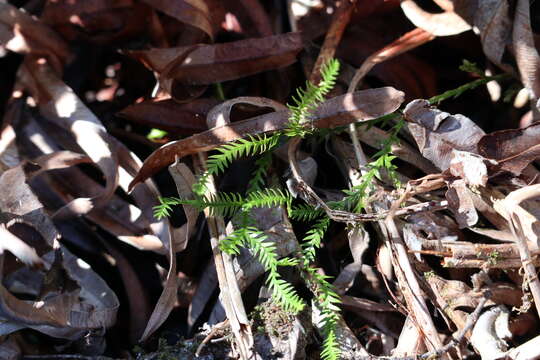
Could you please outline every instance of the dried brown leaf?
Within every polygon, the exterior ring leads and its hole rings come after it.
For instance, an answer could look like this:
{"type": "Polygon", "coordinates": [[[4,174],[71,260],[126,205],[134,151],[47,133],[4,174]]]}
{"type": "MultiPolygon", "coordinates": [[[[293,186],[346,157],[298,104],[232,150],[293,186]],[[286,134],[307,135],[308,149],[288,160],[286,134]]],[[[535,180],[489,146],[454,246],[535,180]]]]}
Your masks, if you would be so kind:
{"type": "Polygon", "coordinates": [[[455,13],[450,11],[435,14],[425,11],[421,8],[412,0],[406,0],[401,2],[401,7],[408,19],[416,26],[436,36],[444,36],[455,35],[467,31],[471,29],[471,25],[461,17],[455,13]]]}
{"type": "MultiPolygon", "coordinates": [[[[195,198],[192,189],[193,186],[196,182],[196,178],[189,168],[184,164],[177,161],[169,167],[169,171],[175,183],[179,197],[185,199],[191,199],[195,198]]],[[[183,251],[186,247],[197,220],[199,212],[195,207],[187,205],[182,205],[183,209],[185,213],[187,221],[186,226],[185,237],[182,239],[174,239],[179,241],[174,243],[174,252],[178,252],[183,251]]]]}
{"type": "Polygon", "coordinates": [[[217,100],[208,98],[191,100],[189,103],[181,104],[171,99],[160,101],[147,101],[131,105],[120,111],[117,115],[138,123],[168,131],[174,134],[187,135],[192,135],[207,129],[206,120],[206,115],[210,109],[218,104],[217,100]]]}
{"type": "MultiPolygon", "coordinates": [[[[25,174],[20,165],[3,173],[0,179],[0,186],[11,189],[9,192],[4,192],[0,198],[0,208],[2,212],[1,222],[22,224],[31,227],[41,235],[44,246],[50,249],[42,258],[49,268],[52,261],[50,255],[61,253],[61,265],[67,275],[78,286],[75,290],[67,287],[56,295],[41,299],[37,299],[30,301],[22,301],[15,296],[2,285],[0,285],[0,335],[4,335],[20,329],[29,327],[54,337],[77,338],[86,334],[88,330],[112,326],[116,319],[116,314],[119,304],[115,294],[111,291],[103,280],[93,272],[89,265],[73,255],[57,242],[58,234],[54,226],[45,213],[43,207],[26,183],[25,174]]],[[[6,276],[2,272],[5,256],[0,256],[0,277],[6,276]]],[[[27,286],[36,287],[35,292],[39,293],[40,284],[30,282],[27,286]]]]}
{"type": "Polygon", "coordinates": [[[206,85],[223,81],[232,80],[262,72],[290,65],[296,61],[296,56],[303,46],[301,37],[299,33],[287,33],[256,39],[250,39],[211,45],[201,45],[195,48],[183,62],[174,63],[178,58],[183,56],[191,47],[183,47],[163,49],[155,49],[140,51],[125,51],[131,56],[139,60],[152,70],[162,74],[172,64],[176,65],[168,71],[168,76],[176,81],[190,85],[206,85]]]}
{"type": "Polygon", "coordinates": [[[454,214],[457,222],[461,228],[472,226],[478,221],[478,215],[474,206],[474,204],[470,194],[470,190],[468,189],[464,180],[460,179],[449,182],[448,186],[448,190],[445,195],[448,202],[448,207],[454,214]]]}
{"type": "Polygon", "coordinates": [[[422,154],[441,170],[449,169],[454,150],[464,151],[472,153],[476,153],[476,145],[485,133],[475,123],[466,117],[460,114],[452,115],[437,109],[430,106],[427,100],[418,99],[411,102],[407,105],[404,111],[404,115],[409,123],[408,127],[416,142],[422,154]]]}
{"type": "Polygon", "coordinates": [[[540,146],[539,142],[540,136],[540,124],[536,123],[522,129],[512,129],[499,131],[483,136],[478,143],[478,153],[485,157],[497,160],[501,170],[510,172],[517,176],[533,161],[540,157],[540,146]]]}
{"type": "Polygon", "coordinates": [[[61,71],[64,65],[69,61],[71,54],[68,44],[56,33],[46,25],[28,14],[5,2],[0,2],[0,47],[22,54],[31,54],[43,56],[47,56],[57,71],[61,71]]]}
{"type": "Polygon", "coordinates": [[[518,0],[515,12],[513,31],[512,36],[514,52],[522,82],[529,91],[533,102],[533,116],[535,120],[540,120],[540,110],[536,108],[536,103],[540,97],[540,56],[535,46],[531,25],[530,2],[527,0],[518,0]]]}
{"type": "Polygon", "coordinates": [[[57,1],[47,1],[44,7],[41,19],[46,23],[51,25],[67,39],[72,40],[82,39],[99,44],[115,42],[131,38],[141,34],[145,28],[150,9],[145,5],[128,0],[98,0],[94,1],[78,0],[61,0],[57,1]]]}
{"type": "Polygon", "coordinates": [[[211,41],[214,37],[214,32],[212,26],[210,12],[209,8],[204,0],[178,0],[173,2],[165,0],[142,0],[152,7],[182,22],[192,26],[204,32],[208,36],[211,41]]]}
{"type": "Polygon", "coordinates": [[[114,146],[107,131],[100,121],[84,104],[71,89],[58,77],[47,63],[43,61],[28,60],[22,70],[22,76],[30,90],[39,101],[40,109],[44,115],[62,127],[72,132],[81,148],[102,171],[106,179],[106,187],[101,195],[91,198],[77,198],[60,210],[55,216],[66,217],[88,213],[95,207],[100,207],[105,205],[114,193],[118,184],[118,158],[114,146]]]}

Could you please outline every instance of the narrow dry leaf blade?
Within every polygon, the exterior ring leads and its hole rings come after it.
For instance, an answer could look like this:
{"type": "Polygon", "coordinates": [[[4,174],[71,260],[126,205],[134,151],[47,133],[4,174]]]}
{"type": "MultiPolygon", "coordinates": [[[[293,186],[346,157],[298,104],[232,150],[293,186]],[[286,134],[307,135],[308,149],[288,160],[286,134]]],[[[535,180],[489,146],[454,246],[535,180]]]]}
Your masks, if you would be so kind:
{"type": "MultiPolygon", "coordinates": [[[[173,178],[174,182],[175,182],[179,197],[185,199],[193,199],[194,195],[192,189],[193,186],[196,182],[196,178],[189,168],[184,164],[177,161],[173,164],[169,166],[169,172],[173,178]]],[[[199,212],[195,207],[187,205],[182,205],[187,219],[185,235],[184,239],[178,239],[179,241],[173,244],[175,253],[182,251],[186,248],[187,244],[196,224],[199,212]]]]}
{"type": "Polygon", "coordinates": [[[207,130],[206,121],[206,115],[210,109],[217,105],[218,100],[202,98],[193,100],[185,104],[181,104],[171,99],[156,102],[152,101],[146,101],[128,106],[116,115],[138,123],[152,127],[162,129],[176,134],[189,135],[207,130]]]}
{"type": "Polygon", "coordinates": [[[90,211],[96,206],[102,206],[110,199],[117,187],[118,181],[118,162],[114,147],[105,128],[99,120],[84,104],[76,95],[53,71],[47,63],[40,61],[28,61],[24,68],[37,83],[30,87],[36,98],[49,101],[40,103],[40,109],[50,119],[66,129],[72,132],[76,139],[77,143],[100,169],[106,178],[106,187],[101,195],[91,199],[79,198],[58,211],[57,215],[63,217],[84,214],[90,211]]]}
{"type": "MultiPolygon", "coordinates": [[[[287,66],[295,62],[297,54],[303,47],[301,35],[297,33],[287,33],[256,39],[249,39],[211,45],[201,45],[191,52],[185,61],[168,70],[168,77],[185,84],[192,85],[206,85],[240,78],[262,72],[287,66]]],[[[155,49],[140,51],[126,51],[127,54],[139,60],[151,69],[159,73],[164,72],[179,57],[183,56],[191,47],[180,47],[176,48],[155,49]]]]}
{"type": "Polygon", "coordinates": [[[408,19],[416,26],[436,36],[448,36],[462,33],[471,29],[471,25],[468,23],[461,17],[455,13],[449,11],[441,13],[435,14],[427,12],[422,9],[412,0],[401,1],[401,7],[408,19]]]}
{"type": "Polygon", "coordinates": [[[46,25],[28,14],[5,2],[0,2],[0,46],[5,47],[10,50],[21,54],[48,55],[50,60],[58,71],[62,69],[62,64],[65,64],[71,58],[71,52],[68,45],[59,35],[46,25]]]}

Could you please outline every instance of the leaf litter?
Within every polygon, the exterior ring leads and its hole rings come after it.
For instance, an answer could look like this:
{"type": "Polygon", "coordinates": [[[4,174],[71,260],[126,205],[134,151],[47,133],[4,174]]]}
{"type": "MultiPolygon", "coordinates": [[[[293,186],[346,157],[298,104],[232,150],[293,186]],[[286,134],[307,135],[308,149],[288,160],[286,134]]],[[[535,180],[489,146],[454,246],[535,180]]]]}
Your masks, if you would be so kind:
{"type": "Polygon", "coordinates": [[[0,358],[5,359],[141,359],[185,358],[226,359],[426,359],[431,358],[532,359],[540,356],[539,226],[539,80],[537,3],[526,1],[330,1],[286,2],[191,0],[169,2],[156,0],[3,1],[0,5],[0,61],[3,66],[1,97],[0,174],[0,358]],[[329,76],[323,70],[333,57],[341,67],[330,93],[306,100],[329,76]],[[520,109],[511,102],[519,91],[530,106],[520,109]],[[303,111],[303,122],[291,125],[293,111],[303,111]],[[296,301],[297,313],[284,311],[286,302],[296,301]],[[491,95],[495,86],[506,93],[500,100],[491,95]],[[156,208],[169,217],[155,217],[156,208]],[[301,92],[307,79],[314,83],[301,92]]]}

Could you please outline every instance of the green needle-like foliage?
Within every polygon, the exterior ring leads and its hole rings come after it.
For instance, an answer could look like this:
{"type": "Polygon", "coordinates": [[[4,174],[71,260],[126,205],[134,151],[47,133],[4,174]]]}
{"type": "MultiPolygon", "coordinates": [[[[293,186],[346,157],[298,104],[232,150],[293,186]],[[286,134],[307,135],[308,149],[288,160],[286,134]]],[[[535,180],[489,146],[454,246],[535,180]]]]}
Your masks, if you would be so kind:
{"type": "Polygon", "coordinates": [[[221,146],[215,150],[219,153],[209,156],[206,165],[207,169],[194,186],[194,192],[199,195],[201,195],[205,193],[207,189],[207,184],[209,177],[223,172],[233,161],[245,156],[252,156],[264,153],[274,148],[279,143],[280,135],[276,134],[270,136],[264,135],[249,136],[248,139],[240,139],[234,142],[228,143],[221,146]]]}
{"type": "Polygon", "coordinates": [[[304,309],[304,303],[291,285],[282,279],[278,271],[278,266],[293,266],[298,263],[292,259],[286,258],[279,260],[275,243],[266,241],[268,236],[263,232],[254,227],[248,226],[244,226],[239,228],[225,238],[220,243],[220,249],[229,254],[239,254],[241,246],[247,247],[263,266],[268,273],[267,280],[267,285],[272,291],[272,298],[286,311],[295,314],[304,309]]]}
{"type": "Polygon", "coordinates": [[[312,132],[312,130],[306,126],[310,119],[311,113],[324,101],[324,97],[331,91],[335,84],[339,71],[340,64],[337,59],[332,59],[321,68],[321,81],[316,86],[307,80],[305,89],[297,88],[297,96],[293,98],[293,105],[287,105],[291,112],[289,119],[289,126],[285,133],[288,136],[299,136],[303,137],[312,132]]]}
{"type": "Polygon", "coordinates": [[[302,255],[303,261],[305,266],[308,266],[315,261],[316,253],[317,249],[320,248],[324,235],[330,224],[330,218],[324,216],[316,222],[314,226],[309,230],[307,232],[305,236],[301,245],[302,247],[302,255]]]}

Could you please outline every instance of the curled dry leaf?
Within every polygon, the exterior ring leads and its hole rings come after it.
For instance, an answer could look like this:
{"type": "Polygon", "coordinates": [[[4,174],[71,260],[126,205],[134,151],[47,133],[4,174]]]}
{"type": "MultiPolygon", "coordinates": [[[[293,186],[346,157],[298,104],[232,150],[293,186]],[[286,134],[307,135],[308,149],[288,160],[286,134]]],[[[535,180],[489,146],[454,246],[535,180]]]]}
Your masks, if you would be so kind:
{"type": "MultiPolygon", "coordinates": [[[[11,189],[9,192],[3,192],[0,198],[0,207],[2,214],[1,222],[5,224],[21,224],[31,228],[41,236],[41,247],[47,249],[41,258],[47,271],[42,277],[52,279],[50,272],[54,266],[59,266],[65,270],[65,280],[76,286],[63,286],[61,282],[48,284],[49,291],[51,287],[57,288],[45,298],[38,297],[31,300],[23,301],[10,292],[4,285],[0,285],[0,336],[25,328],[31,328],[51,336],[72,339],[80,338],[90,330],[106,328],[114,325],[119,304],[116,296],[101,278],[93,272],[89,265],[73,255],[57,241],[59,235],[52,223],[45,213],[43,207],[26,183],[25,175],[21,165],[4,172],[0,178],[0,186],[11,189]],[[55,259],[61,261],[55,265],[55,259]]],[[[25,284],[33,293],[38,294],[43,290],[42,283],[38,281],[25,284]]],[[[16,269],[10,274],[3,274],[5,256],[0,256],[0,277],[7,278],[17,272],[25,269],[16,269]]]]}
{"type": "Polygon", "coordinates": [[[211,41],[214,37],[214,32],[212,26],[210,12],[209,8],[204,0],[180,0],[171,2],[166,0],[142,0],[152,7],[184,23],[192,26],[204,32],[211,41]]]}
{"type": "MultiPolygon", "coordinates": [[[[145,161],[142,168],[130,185],[130,190],[140,182],[146,180],[161,169],[173,163],[176,157],[181,158],[188,155],[203,151],[208,151],[218,146],[247,136],[272,132],[285,129],[287,127],[289,112],[283,110],[232,123],[228,125],[217,127],[182,140],[172,142],[163,146],[150,155],[145,161]]],[[[337,97],[324,102],[313,114],[313,126],[320,128],[331,128],[348,124],[357,121],[365,121],[376,118],[394,111],[402,104],[404,93],[391,87],[374,89],[365,90],[337,97]]]]}
{"type": "Polygon", "coordinates": [[[57,71],[61,71],[63,67],[70,59],[71,53],[67,43],[56,33],[46,25],[40,21],[35,19],[28,14],[5,2],[0,2],[0,48],[6,48],[12,51],[23,54],[32,54],[42,56],[46,56],[57,71]]]}
{"type": "Polygon", "coordinates": [[[448,11],[442,13],[434,14],[427,12],[422,9],[412,0],[401,1],[401,7],[408,19],[416,26],[436,36],[444,36],[455,35],[467,31],[471,29],[471,25],[461,17],[454,12],[448,11]]]}
{"type": "Polygon", "coordinates": [[[260,107],[266,107],[274,109],[274,111],[286,111],[287,107],[280,103],[270,99],[261,97],[238,97],[224,102],[212,108],[207,117],[207,124],[209,128],[213,128],[226,125],[231,123],[230,117],[231,111],[233,106],[241,103],[254,105],[260,107]]]}
{"type": "Polygon", "coordinates": [[[540,157],[540,145],[539,141],[540,135],[540,124],[536,123],[522,129],[512,129],[499,131],[483,136],[478,143],[478,153],[485,157],[497,160],[501,170],[510,172],[518,177],[526,167],[533,161],[540,157]]]}
{"type": "Polygon", "coordinates": [[[488,59],[502,68],[506,71],[511,71],[511,67],[507,64],[503,62],[503,57],[507,43],[509,43],[512,26],[512,22],[509,16],[509,8],[508,1],[504,0],[483,0],[477,1],[478,9],[474,13],[474,24],[480,33],[480,37],[485,55],[488,59]]]}
{"type": "Polygon", "coordinates": [[[66,217],[88,213],[95,207],[100,207],[105,205],[114,193],[118,184],[118,159],[112,142],[105,128],[100,121],[84,104],[76,95],[54,72],[46,62],[29,60],[23,68],[21,68],[23,81],[26,81],[27,86],[38,100],[41,112],[48,118],[64,128],[72,132],[76,139],[77,143],[81,148],[103,172],[106,180],[106,187],[101,195],[91,198],[79,198],[74,200],[59,211],[56,216],[66,217]]]}
{"type": "Polygon", "coordinates": [[[0,255],[1,257],[4,251],[9,251],[25,264],[30,266],[43,267],[43,262],[37,254],[34,248],[28,245],[22,240],[13,234],[6,228],[4,224],[0,224],[0,237],[2,238],[2,242],[0,244],[0,255]]]}
{"type": "Polygon", "coordinates": [[[430,106],[427,100],[418,99],[411,102],[407,105],[404,111],[404,115],[408,123],[409,130],[417,143],[422,155],[428,159],[441,170],[445,170],[449,168],[452,160],[454,150],[476,153],[476,146],[478,142],[484,135],[484,131],[479,128],[475,123],[468,118],[460,114],[452,115],[437,109],[430,106]]]}
{"type": "Polygon", "coordinates": [[[507,0],[455,1],[448,2],[442,1],[436,1],[445,11],[441,13],[430,13],[423,10],[412,0],[402,1],[401,6],[405,14],[416,26],[437,36],[444,36],[455,35],[471,29],[479,34],[485,55],[491,61],[507,71],[512,71],[510,66],[502,61],[506,46],[509,42],[512,30],[512,22],[509,15],[509,6],[507,0]]]}

